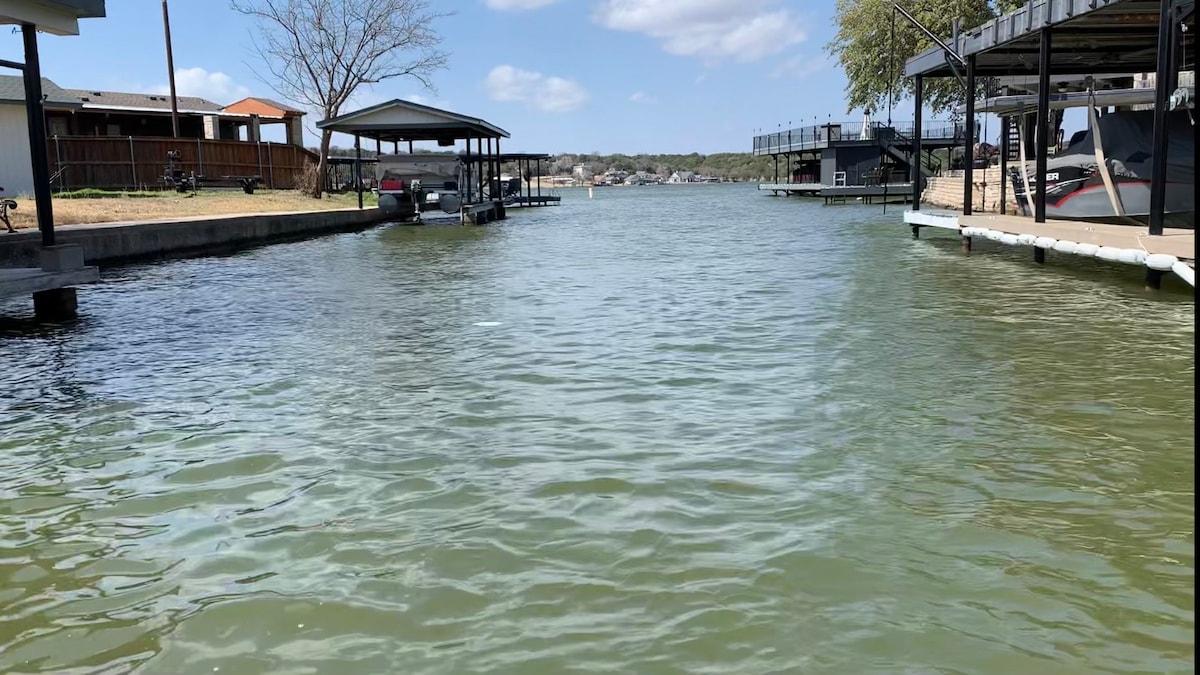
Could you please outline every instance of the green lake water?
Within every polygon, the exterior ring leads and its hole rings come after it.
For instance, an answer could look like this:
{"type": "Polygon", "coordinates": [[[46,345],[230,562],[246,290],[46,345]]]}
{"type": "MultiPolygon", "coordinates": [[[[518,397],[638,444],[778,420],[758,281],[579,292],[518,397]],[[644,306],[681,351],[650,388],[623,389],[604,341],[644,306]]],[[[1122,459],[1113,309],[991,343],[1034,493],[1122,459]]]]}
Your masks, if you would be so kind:
{"type": "Polygon", "coordinates": [[[69,327],[39,327],[27,321],[28,297],[0,304],[0,496],[0,673],[508,673],[526,675],[570,673],[1182,673],[1194,671],[1194,301],[1174,278],[1163,293],[1145,292],[1138,269],[1052,255],[1043,269],[1026,250],[981,241],[968,258],[946,233],[911,239],[896,207],[836,206],[768,196],[742,184],[567,191],[562,207],[522,212],[486,228],[390,226],[214,257],[114,268],[79,294],[84,317],[69,327]]]}

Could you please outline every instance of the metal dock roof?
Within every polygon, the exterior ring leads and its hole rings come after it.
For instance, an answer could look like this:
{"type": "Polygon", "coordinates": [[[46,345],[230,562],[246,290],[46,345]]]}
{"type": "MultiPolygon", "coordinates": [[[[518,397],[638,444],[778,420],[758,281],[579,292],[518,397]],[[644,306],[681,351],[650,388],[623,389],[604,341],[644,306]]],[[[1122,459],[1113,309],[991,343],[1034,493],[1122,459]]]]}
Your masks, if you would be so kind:
{"type": "MultiPolygon", "coordinates": [[[[1157,0],[1031,0],[1023,7],[961,33],[956,44],[950,45],[963,57],[975,55],[977,76],[1012,75],[1037,72],[1040,35],[1042,28],[1052,27],[1052,52],[1050,68],[1052,74],[1089,72],[1122,73],[1155,72],[1157,64],[1157,35],[1161,2],[1157,0]]],[[[905,76],[945,77],[954,75],[944,53],[936,46],[908,60],[905,66],[905,76]]],[[[1182,69],[1191,69],[1194,63],[1193,38],[1191,33],[1185,33],[1187,44],[1184,50],[1191,60],[1182,69]]],[[[1174,5],[1194,4],[1194,0],[1175,0],[1174,5]]]]}

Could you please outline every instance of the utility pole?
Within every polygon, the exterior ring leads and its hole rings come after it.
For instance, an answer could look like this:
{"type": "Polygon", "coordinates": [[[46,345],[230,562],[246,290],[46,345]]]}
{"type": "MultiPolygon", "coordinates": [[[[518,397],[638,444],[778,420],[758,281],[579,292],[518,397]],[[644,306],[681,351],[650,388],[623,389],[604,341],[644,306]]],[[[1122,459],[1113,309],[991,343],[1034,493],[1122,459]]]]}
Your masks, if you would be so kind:
{"type": "Polygon", "coordinates": [[[167,0],[162,0],[162,10],[166,49],[167,62],[169,73],[169,82],[171,101],[171,113],[173,137],[178,139],[180,135],[179,130],[178,110],[172,49],[168,8],[168,4],[167,0]]]}

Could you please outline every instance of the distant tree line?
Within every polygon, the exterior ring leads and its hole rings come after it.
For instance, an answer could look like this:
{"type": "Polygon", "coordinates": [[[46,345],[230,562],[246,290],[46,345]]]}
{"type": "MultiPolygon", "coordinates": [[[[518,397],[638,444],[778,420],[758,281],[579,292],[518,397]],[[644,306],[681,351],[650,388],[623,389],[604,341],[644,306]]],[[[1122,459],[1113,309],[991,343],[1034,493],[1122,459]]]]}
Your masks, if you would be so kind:
{"type": "MultiPolygon", "coordinates": [[[[686,171],[730,180],[751,181],[771,176],[774,172],[774,163],[770,157],[756,157],[750,153],[680,154],[639,154],[630,156],[625,154],[578,154],[570,153],[554,156],[542,165],[546,176],[572,176],[574,167],[581,164],[587,164],[590,175],[600,175],[611,169],[634,173],[640,171],[666,177],[677,171],[686,171]]],[[[355,149],[332,146],[329,151],[330,156],[341,157],[354,157],[355,149]]],[[[361,154],[365,158],[375,158],[375,151],[364,147],[361,154]]],[[[438,151],[422,150],[423,153],[451,154],[455,151],[442,150],[438,151]]],[[[385,144],[384,153],[390,154],[389,144],[385,144]]],[[[516,169],[506,166],[505,171],[516,169]]],[[[787,170],[781,163],[781,171],[787,170]]]]}
{"type": "Polygon", "coordinates": [[[749,153],[718,153],[707,155],[697,153],[685,154],[639,154],[635,155],[590,153],[586,154],[568,154],[556,155],[549,163],[551,175],[571,175],[575,166],[582,164],[588,165],[591,174],[597,175],[611,169],[632,173],[640,171],[666,177],[677,171],[687,171],[732,180],[756,180],[774,173],[774,163],[769,157],[757,157],[749,153]]]}

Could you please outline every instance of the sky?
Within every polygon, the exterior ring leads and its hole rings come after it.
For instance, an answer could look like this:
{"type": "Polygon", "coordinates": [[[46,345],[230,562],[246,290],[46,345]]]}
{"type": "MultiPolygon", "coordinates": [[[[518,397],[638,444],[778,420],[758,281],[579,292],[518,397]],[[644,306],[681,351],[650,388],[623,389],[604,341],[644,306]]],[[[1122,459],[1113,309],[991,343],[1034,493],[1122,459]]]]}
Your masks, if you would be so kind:
{"type": "MultiPolygon", "coordinates": [[[[488,120],[512,133],[505,152],[702,153],[750,151],[754,134],[827,121],[861,121],[862,111],[846,111],[843,73],[823,49],[835,32],[832,0],[433,0],[432,7],[453,13],[434,24],[450,57],[448,67],[434,74],[432,91],[411,79],[388,80],[361,90],[342,112],[401,97],[488,120]]],[[[167,93],[168,84],[160,0],[107,0],[107,18],[82,20],[80,36],[40,36],[42,73],[61,87],[145,93],[167,93]]],[[[203,97],[224,105],[252,95],[277,98],[252,42],[253,21],[230,8],[227,0],[169,0],[177,94],[203,97]]],[[[21,36],[6,27],[0,37],[0,58],[22,61],[21,36]]],[[[315,145],[316,112],[307,115],[308,145],[315,145]]],[[[902,104],[894,119],[911,119],[911,104],[902,104]]],[[[282,131],[263,127],[267,140],[282,140],[282,131]]],[[[347,138],[339,138],[334,145],[350,146],[347,138]]]]}

